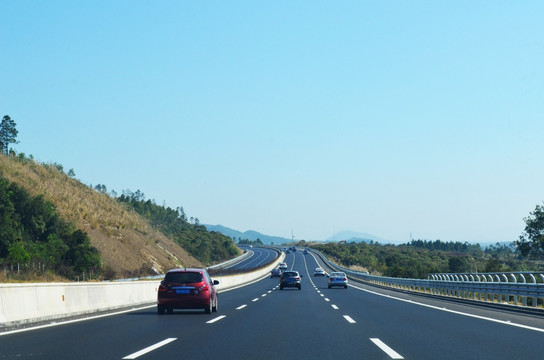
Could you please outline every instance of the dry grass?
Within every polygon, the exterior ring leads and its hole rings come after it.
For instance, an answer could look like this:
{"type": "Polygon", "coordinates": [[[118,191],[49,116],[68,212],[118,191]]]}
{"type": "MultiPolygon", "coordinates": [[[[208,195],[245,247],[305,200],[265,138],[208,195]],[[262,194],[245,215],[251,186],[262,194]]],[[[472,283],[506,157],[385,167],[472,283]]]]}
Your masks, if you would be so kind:
{"type": "Polygon", "coordinates": [[[92,245],[100,251],[103,261],[103,268],[120,277],[135,275],[145,268],[152,268],[161,273],[171,268],[183,266],[203,266],[200,262],[194,258],[176,243],[151,227],[148,222],[133,211],[129,210],[108,195],[100,193],[59,171],[55,166],[43,165],[33,161],[19,161],[0,154],[0,175],[26,189],[33,196],[42,195],[55,205],[61,216],[89,234],[92,245]]]}
{"type": "Polygon", "coordinates": [[[358,265],[353,265],[349,266],[349,269],[354,271],[363,272],[369,272],[368,268],[358,265]]]}

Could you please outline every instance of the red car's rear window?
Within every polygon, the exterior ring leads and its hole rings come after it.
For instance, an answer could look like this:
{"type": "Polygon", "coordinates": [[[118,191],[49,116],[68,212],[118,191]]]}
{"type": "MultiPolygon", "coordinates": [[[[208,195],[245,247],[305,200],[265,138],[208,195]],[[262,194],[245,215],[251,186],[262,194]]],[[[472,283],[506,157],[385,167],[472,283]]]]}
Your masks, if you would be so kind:
{"type": "Polygon", "coordinates": [[[165,279],[166,282],[175,283],[185,284],[190,283],[199,283],[203,281],[203,277],[201,273],[195,272],[172,272],[166,274],[165,279]]]}

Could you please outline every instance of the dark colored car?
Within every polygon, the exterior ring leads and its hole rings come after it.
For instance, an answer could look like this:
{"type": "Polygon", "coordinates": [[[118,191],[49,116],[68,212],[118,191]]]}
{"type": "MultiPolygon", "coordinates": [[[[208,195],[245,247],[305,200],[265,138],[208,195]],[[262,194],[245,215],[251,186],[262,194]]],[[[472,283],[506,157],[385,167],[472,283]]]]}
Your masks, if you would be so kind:
{"type": "Polygon", "coordinates": [[[282,270],[278,268],[276,268],[271,271],[271,278],[276,277],[281,277],[282,273],[282,270]]]}
{"type": "Polygon", "coordinates": [[[299,289],[300,291],[301,287],[301,279],[302,275],[301,275],[296,271],[284,271],[281,277],[280,278],[280,290],[283,290],[283,288],[288,287],[295,287],[299,289]]]}
{"type": "Polygon", "coordinates": [[[212,281],[208,273],[205,269],[200,269],[195,268],[191,269],[175,269],[168,271],[164,279],[160,284],[157,297],[157,310],[159,314],[164,314],[165,312],[172,313],[174,309],[204,309],[206,313],[216,312],[218,308],[218,293],[214,285],[220,284],[217,280],[212,281]]]}

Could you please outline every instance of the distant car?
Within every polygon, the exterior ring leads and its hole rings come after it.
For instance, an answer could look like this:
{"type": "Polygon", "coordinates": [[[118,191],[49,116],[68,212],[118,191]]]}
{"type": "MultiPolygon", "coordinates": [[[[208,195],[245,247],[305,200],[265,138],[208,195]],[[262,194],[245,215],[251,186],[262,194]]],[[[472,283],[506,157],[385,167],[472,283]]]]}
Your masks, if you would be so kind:
{"type": "Polygon", "coordinates": [[[206,269],[190,268],[185,269],[175,269],[168,271],[164,278],[159,285],[157,299],[157,308],[158,314],[162,315],[166,311],[170,314],[175,309],[204,309],[206,313],[211,313],[217,311],[218,307],[218,293],[215,287],[220,282],[216,280],[212,281],[206,269]]]}
{"type": "Polygon", "coordinates": [[[271,278],[276,277],[281,277],[282,271],[281,269],[277,268],[276,268],[271,271],[271,278]]]}
{"type": "Polygon", "coordinates": [[[343,272],[332,272],[329,277],[328,287],[329,289],[334,286],[341,286],[347,289],[348,285],[348,280],[346,274],[343,272]]]}
{"type": "Polygon", "coordinates": [[[317,267],[314,271],[314,276],[326,276],[324,269],[320,267],[317,267]]]}
{"type": "Polygon", "coordinates": [[[283,288],[288,287],[295,287],[299,289],[297,290],[301,290],[301,278],[302,276],[296,271],[284,271],[281,277],[280,278],[280,290],[283,290],[283,288]]]}
{"type": "Polygon", "coordinates": [[[306,248],[303,252],[303,254],[308,254],[309,253],[307,249],[306,248]]]}
{"type": "Polygon", "coordinates": [[[280,264],[279,267],[280,270],[284,270],[288,269],[288,267],[286,263],[284,262],[280,264]]]}

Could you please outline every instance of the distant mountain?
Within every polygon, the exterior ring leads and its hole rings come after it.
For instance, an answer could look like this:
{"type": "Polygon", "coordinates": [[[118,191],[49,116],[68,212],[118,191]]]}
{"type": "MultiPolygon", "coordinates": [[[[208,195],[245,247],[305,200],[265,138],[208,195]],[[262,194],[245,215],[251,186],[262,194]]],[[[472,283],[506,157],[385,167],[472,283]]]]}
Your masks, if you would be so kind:
{"type": "Polygon", "coordinates": [[[253,241],[260,239],[264,244],[268,245],[273,244],[277,245],[280,244],[288,243],[292,240],[286,238],[274,236],[265,235],[256,231],[250,230],[243,232],[238,231],[221,225],[204,225],[208,231],[214,231],[218,232],[235,239],[237,242],[239,238],[243,239],[247,239],[253,241]]]}
{"type": "Polygon", "coordinates": [[[350,231],[341,231],[330,237],[325,241],[330,242],[336,242],[340,241],[353,242],[365,242],[370,243],[371,241],[378,242],[383,244],[385,243],[389,243],[390,241],[384,239],[371,234],[366,233],[362,233],[350,231]]]}

